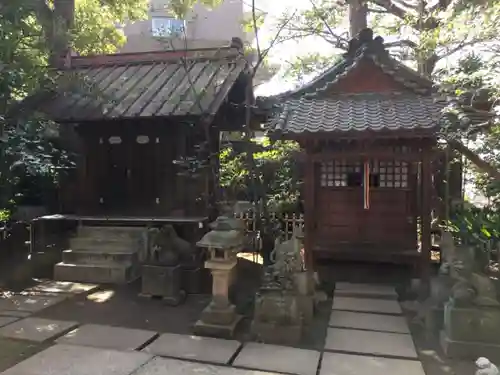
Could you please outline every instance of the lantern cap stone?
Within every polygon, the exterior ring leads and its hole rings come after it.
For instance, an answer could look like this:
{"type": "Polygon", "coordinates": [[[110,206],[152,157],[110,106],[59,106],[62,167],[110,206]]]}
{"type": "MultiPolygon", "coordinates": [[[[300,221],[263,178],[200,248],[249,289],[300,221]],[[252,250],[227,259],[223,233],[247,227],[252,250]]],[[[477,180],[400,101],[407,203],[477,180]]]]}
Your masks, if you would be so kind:
{"type": "Polygon", "coordinates": [[[209,224],[209,226],[212,230],[216,231],[220,231],[237,230],[241,231],[245,230],[245,225],[243,221],[243,220],[232,218],[225,216],[218,216],[215,221],[209,224]]]}

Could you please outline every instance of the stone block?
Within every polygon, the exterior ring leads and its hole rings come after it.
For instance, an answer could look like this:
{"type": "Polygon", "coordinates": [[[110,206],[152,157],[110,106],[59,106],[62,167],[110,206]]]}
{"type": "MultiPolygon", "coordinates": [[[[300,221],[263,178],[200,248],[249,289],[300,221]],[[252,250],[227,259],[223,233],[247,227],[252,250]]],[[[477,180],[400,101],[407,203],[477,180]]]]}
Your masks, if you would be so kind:
{"type": "Polygon", "coordinates": [[[58,293],[79,294],[89,292],[97,288],[99,286],[95,284],[86,284],[73,282],[61,281],[48,281],[39,284],[26,290],[30,292],[51,293],[58,293]]]}
{"type": "Polygon", "coordinates": [[[237,315],[235,306],[231,304],[228,305],[223,308],[219,307],[214,303],[212,302],[203,310],[202,314],[202,318],[203,322],[210,324],[219,325],[229,325],[233,323],[237,315]]]}
{"type": "Polygon", "coordinates": [[[233,363],[234,366],[273,372],[278,372],[302,375],[315,375],[318,367],[320,355],[318,351],[294,348],[282,346],[254,343],[247,343],[243,348],[236,358],[233,363]]]}
{"type": "Polygon", "coordinates": [[[77,322],[53,320],[31,317],[29,317],[0,328],[0,336],[2,337],[39,342],[44,342],[48,340],[53,339],[66,333],[76,327],[78,324],[77,322]]]}
{"type": "Polygon", "coordinates": [[[67,281],[97,283],[125,284],[135,280],[138,277],[137,270],[134,266],[114,265],[98,265],[76,264],[69,264],[61,262],[55,265],[54,272],[54,278],[58,280],[67,281]]]}
{"type": "Polygon", "coordinates": [[[62,253],[62,259],[64,263],[73,264],[102,265],[114,264],[128,266],[138,263],[138,256],[137,252],[127,251],[116,251],[108,252],[104,249],[102,250],[87,251],[77,250],[64,250],[62,253]]]}
{"type": "Polygon", "coordinates": [[[356,375],[360,374],[373,375],[398,375],[402,374],[409,375],[425,375],[424,369],[419,361],[413,360],[394,359],[378,357],[352,355],[336,353],[329,353],[325,352],[323,355],[321,369],[319,375],[356,375]]]}
{"type": "Polygon", "coordinates": [[[347,283],[339,282],[335,284],[335,291],[334,293],[335,297],[349,297],[372,298],[377,298],[392,299],[394,300],[398,298],[397,292],[393,286],[355,283],[347,283]]]}
{"type": "Polygon", "coordinates": [[[32,313],[37,312],[61,302],[68,297],[63,295],[59,296],[30,295],[15,295],[1,300],[0,301],[0,310],[21,311],[32,313]]]}
{"type": "Polygon", "coordinates": [[[371,312],[375,313],[398,314],[402,314],[401,307],[397,301],[368,298],[334,297],[333,302],[333,310],[340,310],[360,312],[371,312]]]}
{"type": "Polygon", "coordinates": [[[472,342],[488,344],[500,345],[500,309],[496,308],[481,308],[477,307],[463,308],[454,307],[449,303],[444,306],[444,331],[448,339],[453,341],[472,342]]]}
{"type": "Polygon", "coordinates": [[[409,334],[410,332],[405,318],[401,316],[394,316],[382,314],[362,313],[343,311],[338,311],[334,310],[331,314],[329,324],[331,327],[350,328],[376,331],[380,331],[409,334]]]}
{"type": "Polygon", "coordinates": [[[24,318],[28,317],[32,315],[32,313],[27,311],[7,310],[0,310],[0,316],[15,317],[20,318],[24,318]]]}
{"type": "Polygon", "coordinates": [[[2,375],[90,375],[129,375],[149,361],[152,357],[146,353],[134,352],[121,352],[117,351],[67,345],[55,345],[35,355],[5,371],[2,375]]]}
{"type": "Polygon", "coordinates": [[[0,327],[5,326],[14,322],[20,319],[18,317],[0,316],[0,327]]]}
{"type": "Polygon", "coordinates": [[[184,299],[184,293],[181,289],[181,268],[179,265],[175,266],[166,266],[144,265],[142,267],[142,284],[141,295],[148,296],[161,297],[175,305],[179,304],[184,299]]]}
{"type": "Polygon", "coordinates": [[[225,366],[219,366],[203,363],[199,363],[174,359],[162,358],[156,357],[137,370],[133,375],[156,375],[160,374],[177,375],[207,374],[214,375],[280,375],[273,373],[242,369],[225,366]]]}
{"type": "Polygon", "coordinates": [[[271,322],[283,325],[302,325],[302,319],[297,296],[293,294],[284,293],[281,291],[264,291],[257,294],[255,301],[254,314],[254,320],[262,322],[271,322]]]}
{"type": "Polygon", "coordinates": [[[62,344],[89,346],[98,348],[113,349],[126,351],[129,350],[136,350],[148,342],[156,336],[156,332],[151,331],[101,325],[88,324],[80,327],[70,332],[56,340],[57,343],[62,344]]]}
{"type": "Polygon", "coordinates": [[[240,347],[241,345],[238,341],[232,340],[226,340],[214,338],[183,335],[168,333],[158,336],[160,337],[142,350],[145,352],[154,355],[172,357],[221,364],[228,364],[230,360],[240,347]]]}
{"type": "Polygon", "coordinates": [[[265,343],[281,345],[296,345],[300,343],[303,331],[303,327],[301,324],[293,325],[283,325],[273,322],[267,322],[257,321],[253,320],[251,327],[251,331],[253,335],[255,335],[256,339],[265,343]]]}
{"type": "Polygon", "coordinates": [[[451,340],[444,331],[440,331],[440,344],[443,351],[447,357],[457,359],[462,359],[475,360],[480,357],[485,357],[495,363],[500,362],[500,345],[477,342],[451,340]]]}
{"type": "Polygon", "coordinates": [[[237,327],[243,317],[240,315],[235,314],[233,321],[229,324],[219,324],[209,323],[204,321],[202,315],[202,319],[198,320],[195,324],[193,328],[193,332],[198,335],[203,336],[210,336],[229,339],[233,338],[237,327]]]}
{"type": "Polygon", "coordinates": [[[415,348],[411,335],[404,334],[369,331],[364,331],[351,329],[335,328],[328,328],[325,349],[330,350],[348,352],[359,354],[371,354],[410,358],[417,358],[417,354],[415,348]]]}

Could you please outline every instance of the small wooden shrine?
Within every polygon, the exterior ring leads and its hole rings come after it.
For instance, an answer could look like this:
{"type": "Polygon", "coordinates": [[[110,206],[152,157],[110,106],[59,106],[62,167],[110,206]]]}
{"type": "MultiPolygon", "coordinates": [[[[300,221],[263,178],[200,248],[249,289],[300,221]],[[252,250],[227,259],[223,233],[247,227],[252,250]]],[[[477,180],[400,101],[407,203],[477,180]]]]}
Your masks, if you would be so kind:
{"type": "Polygon", "coordinates": [[[66,133],[70,130],[79,155],[75,177],[64,186],[62,204],[64,213],[108,218],[117,217],[157,218],[166,217],[206,217],[214,205],[220,132],[224,130],[238,130],[234,124],[243,123],[243,111],[240,105],[244,102],[246,86],[251,85],[251,79],[243,53],[241,40],[234,38],[231,45],[224,48],[123,54],[67,58],[63,73],[79,77],[91,87],[90,94],[85,94],[65,91],[45,100],[40,109],[60,124],[66,133]],[[191,158],[206,160],[202,166],[187,162],[191,158]]]}
{"type": "Polygon", "coordinates": [[[359,260],[386,261],[399,263],[417,261],[420,253],[423,264],[428,265],[431,245],[431,215],[433,191],[432,166],[443,104],[435,101],[432,82],[390,57],[381,37],[373,37],[372,30],[366,29],[350,42],[349,49],[341,61],[307,84],[295,90],[259,100],[266,109],[272,108],[267,125],[273,137],[298,141],[304,151],[304,174],[305,248],[309,264],[324,258],[359,260]]]}

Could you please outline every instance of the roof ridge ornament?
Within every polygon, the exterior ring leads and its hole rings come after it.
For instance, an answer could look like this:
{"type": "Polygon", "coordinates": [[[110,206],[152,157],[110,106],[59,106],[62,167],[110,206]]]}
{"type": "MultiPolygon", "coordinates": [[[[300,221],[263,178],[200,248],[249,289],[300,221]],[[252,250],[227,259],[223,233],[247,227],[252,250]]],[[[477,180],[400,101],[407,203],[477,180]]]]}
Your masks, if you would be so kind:
{"type": "Polygon", "coordinates": [[[345,58],[353,58],[357,56],[360,52],[365,52],[380,53],[382,52],[387,53],[384,44],[384,39],[380,36],[374,37],[374,33],[372,29],[366,28],[361,30],[358,35],[350,40],[347,52],[344,55],[345,58]]]}

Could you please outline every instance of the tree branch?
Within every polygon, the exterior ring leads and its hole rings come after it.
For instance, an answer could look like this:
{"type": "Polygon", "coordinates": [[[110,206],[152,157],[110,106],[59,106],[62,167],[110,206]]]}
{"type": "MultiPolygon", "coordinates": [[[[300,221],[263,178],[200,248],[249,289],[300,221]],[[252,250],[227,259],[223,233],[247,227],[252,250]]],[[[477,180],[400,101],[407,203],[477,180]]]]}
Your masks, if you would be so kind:
{"type": "Polygon", "coordinates": [[[467,147],[461,142],[457,140],[448,140],[448,144],[454,149],[471,161],[474,164],[482,171],[488,174],[492,178],[500,182],[500,171],[495,167],[480,157],[474,152],[467,147]]]}

